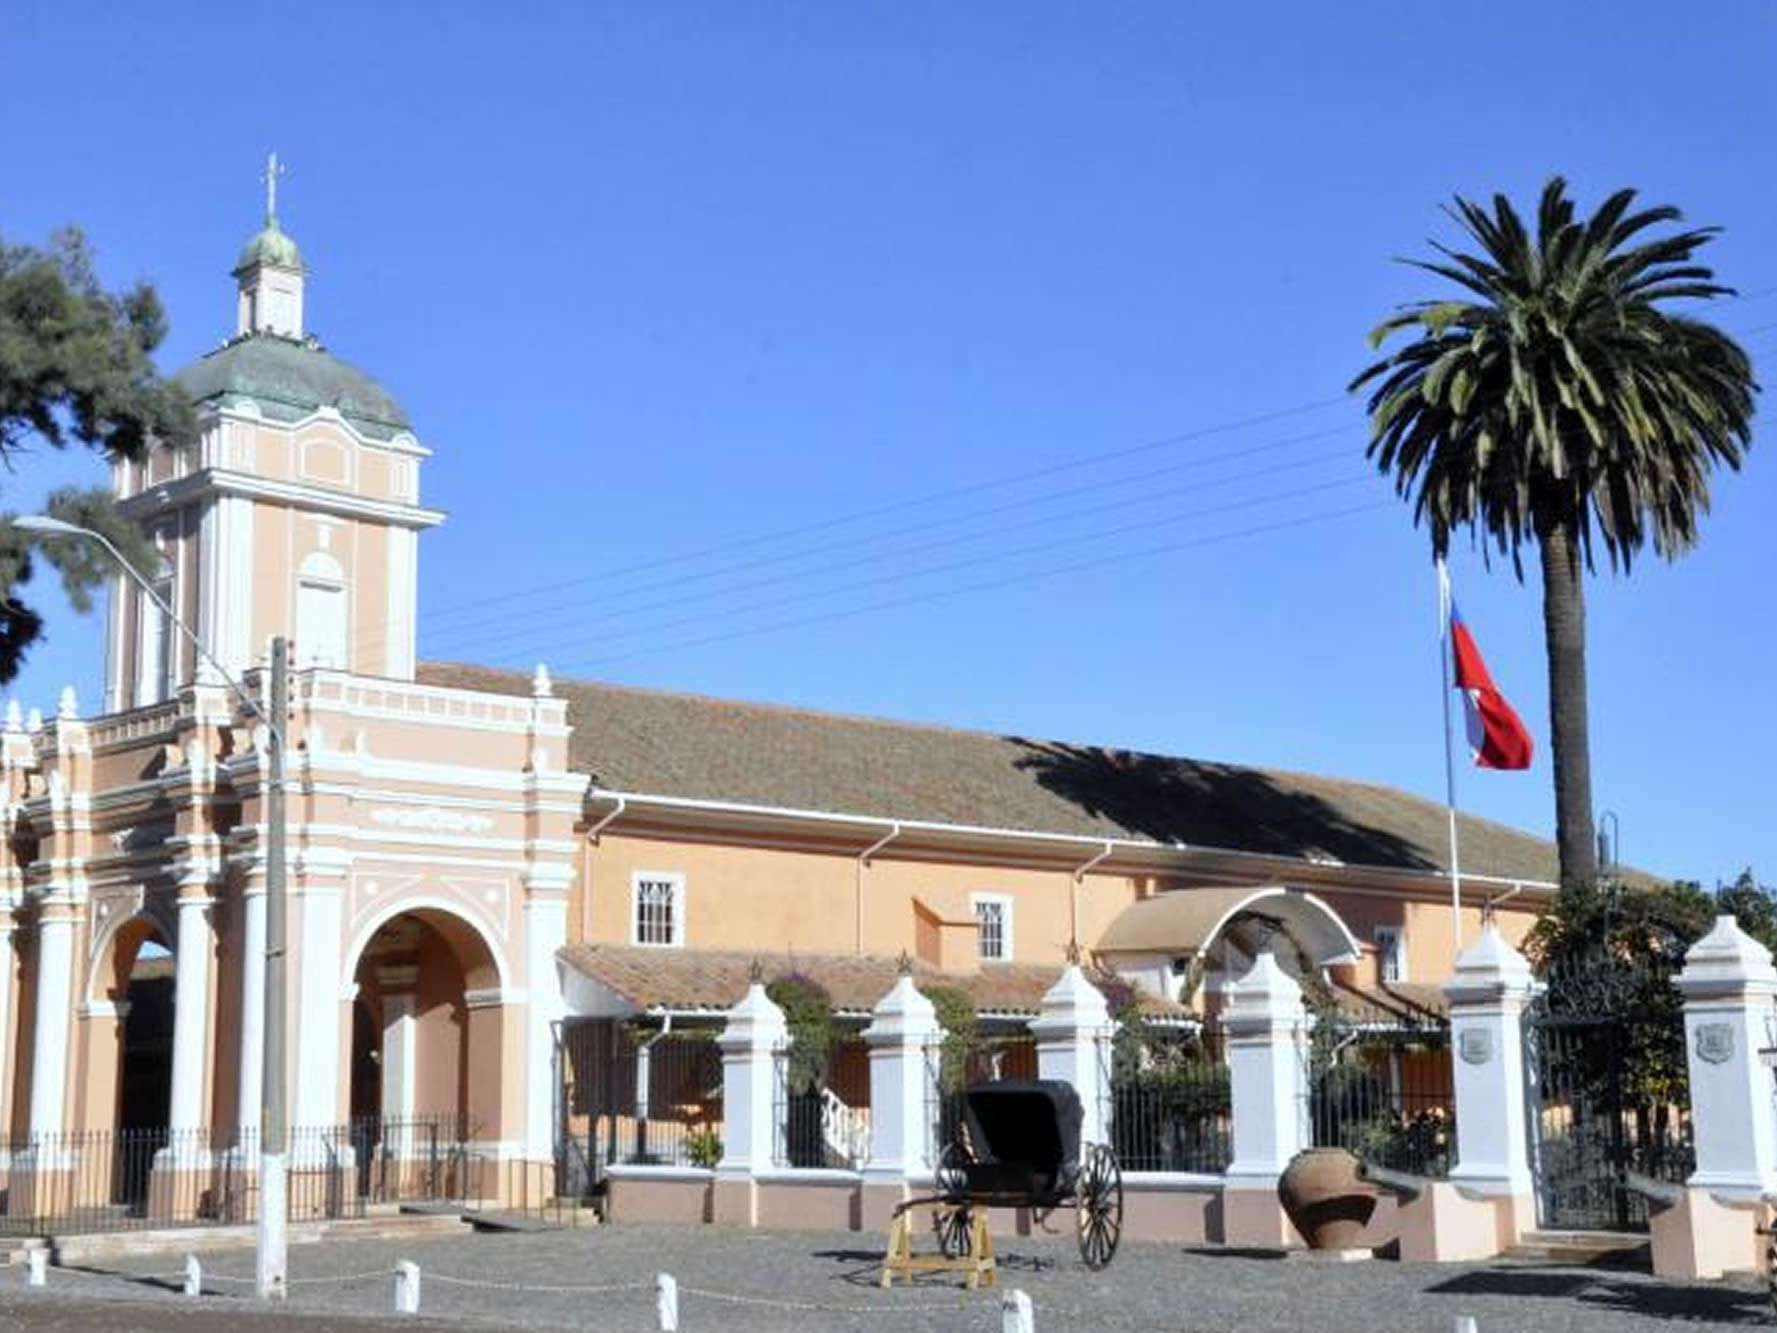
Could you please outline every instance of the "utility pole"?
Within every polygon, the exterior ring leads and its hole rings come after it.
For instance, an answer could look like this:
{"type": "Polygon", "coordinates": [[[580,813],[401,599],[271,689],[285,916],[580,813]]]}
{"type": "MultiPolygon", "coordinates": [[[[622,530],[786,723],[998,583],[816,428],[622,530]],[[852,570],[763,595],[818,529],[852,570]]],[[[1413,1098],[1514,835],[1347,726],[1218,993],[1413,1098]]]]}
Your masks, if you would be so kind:
{"type": "Polygon", "coordinates": [[[282,1301],[286,1297],[287,1235],[286,1012],[287,1008],[286,963],[287,910],[286,905],[285,732],[288,716],[288,643],[281,635],[271,645],[270,711],[273,724],[268,729],[268,784],[265,803],[266,839],[266,887],[265,974],[260,1165],[256,1271],[257,1292],[262,1299],[282,1301]]]}

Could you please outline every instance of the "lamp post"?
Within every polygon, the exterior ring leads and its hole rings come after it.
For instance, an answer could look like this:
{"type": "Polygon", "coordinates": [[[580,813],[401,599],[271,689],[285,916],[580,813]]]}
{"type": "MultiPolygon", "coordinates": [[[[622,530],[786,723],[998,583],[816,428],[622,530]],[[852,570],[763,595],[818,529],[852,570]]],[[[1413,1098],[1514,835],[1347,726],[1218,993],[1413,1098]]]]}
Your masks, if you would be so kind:
{"type": "Polygon", "coordinates": [[[38,536],[83,539],[97,543],[216,672],[267,732],[266,869],[265,994],[264,1000],[259,1184],[260,1200],[257,1223],[256,1286],[262,1299],[282,1300],[286,1293],[287,1249],[286,1156],[286,927],[285,782],[288,646],[282,635],[272,640],[270,715],[208,650],[197,635],[159,595],[150,583],[102,533],[48,516],[34,515],[13,518],[12,528],[38,536]]]}

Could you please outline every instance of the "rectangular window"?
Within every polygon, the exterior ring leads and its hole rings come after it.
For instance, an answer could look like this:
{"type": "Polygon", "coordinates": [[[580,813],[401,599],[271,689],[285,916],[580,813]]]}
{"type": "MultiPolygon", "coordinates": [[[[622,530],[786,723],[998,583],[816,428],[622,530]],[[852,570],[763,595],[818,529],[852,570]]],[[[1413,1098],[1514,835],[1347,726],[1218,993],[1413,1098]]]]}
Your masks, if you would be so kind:
{"type": "Polygon", "coordinates": [[[632,877],[633,921],[633,940],[634,944],[667,947],[682,946],[684,939],[684,875],[642,871],[632,877]]]}
{"type": "Polygon", "coordinates": [[[971,898],[971,907],[978,926],[978,956],[985,961],[1007,961],[1013,957],[1012,902],[1008,896],[996,894],[973,894],[971,898]]]}
{"type": "Polygon", "coordinates": [[[1386,984],[1407,981],[1407,967],[1403,931],[1398,927],[1376,927],[1374,933],[1374,939],[1377,951],[1379,979],[1386,984]]]}

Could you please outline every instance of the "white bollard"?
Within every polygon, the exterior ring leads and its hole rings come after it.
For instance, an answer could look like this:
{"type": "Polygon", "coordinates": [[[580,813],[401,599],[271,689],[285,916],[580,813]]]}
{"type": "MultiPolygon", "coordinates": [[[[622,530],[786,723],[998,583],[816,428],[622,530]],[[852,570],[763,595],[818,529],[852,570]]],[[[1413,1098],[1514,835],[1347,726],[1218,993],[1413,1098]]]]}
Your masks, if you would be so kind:
{"type": "Polygon", "coordinates": [[[27,1284],[32,1287],[42,1287],[46,1285],[46,1277],[49,1253],[46,1248],[33,1248],[27,1252],[27,1284]]]}
{"type": "Polygon", "coordinates": [[[668,1274],[662,1273],[657,1275],[656,1287],[658,1320],[661,1333],[677,1333],[679,1326],[677,1280],[668,1274]]]}
{"type": "Polygon", "coordinates": [[[1032,1305],[1029,1296],[1020,1288],[1006,1291],[1002,1299],[1001,1333],[1034,1333],[1034,1325],[1032,1305]]]}
{"type": "Polygon", "coordinates": [[[200,1263],[196,1256],[188,1254],[184,1266],[184,1277],[183,1294],[189,1297],[202,1296],[202,1276],[200,1263]]]}
{"type": "Polygon", "coordinates": [[[394,1310],[396,1314],[418,1314],[420,1309],[421,1273],[418,1265],[410,1261],[398,1261],[395,1271],[394,1310]]]}
{"type": "Polygon", "coordinates": [[[1476,1318],[1471,1315],[1458,1315],[1454,1317],[1453,1333],[1478,1333],[1476,1318]]]}

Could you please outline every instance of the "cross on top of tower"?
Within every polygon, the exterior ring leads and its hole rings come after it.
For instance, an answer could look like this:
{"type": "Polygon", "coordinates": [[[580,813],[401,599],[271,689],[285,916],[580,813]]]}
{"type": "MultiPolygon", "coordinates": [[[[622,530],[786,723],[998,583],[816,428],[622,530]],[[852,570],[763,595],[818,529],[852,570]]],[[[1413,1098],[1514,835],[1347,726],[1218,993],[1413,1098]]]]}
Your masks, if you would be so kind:
{"type": "Polygon", "coordinates": [[[262,175],[262,179],[266,187],[266,219],[268,223],[276,223],[276,202],[277,178],[285,172],[285,165],[281,164],[275,150],[268,154],[266,168],[262,175]]]}

